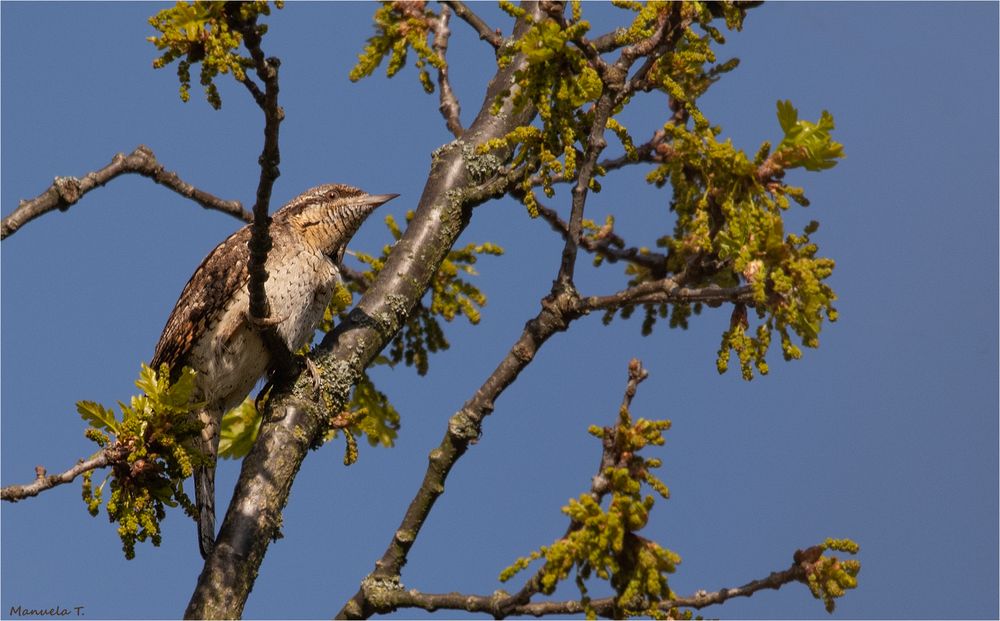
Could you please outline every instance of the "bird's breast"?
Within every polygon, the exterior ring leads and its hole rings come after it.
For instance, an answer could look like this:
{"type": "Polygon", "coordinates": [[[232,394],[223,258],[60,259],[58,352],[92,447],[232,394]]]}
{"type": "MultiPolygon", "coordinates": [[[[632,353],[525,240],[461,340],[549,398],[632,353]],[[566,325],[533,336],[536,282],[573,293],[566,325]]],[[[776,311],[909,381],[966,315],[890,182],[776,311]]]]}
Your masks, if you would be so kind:
{"type": "MultiPolygon", "coordinates": [[[[270,368],[270,353],[255,329],[248,323],[249,309],[248,285],[243,285],[192,349],[189,364],[198,370],[197,383],[201,394],[199,398],[225,410],[236,407],[270,368]]],[[[272,318],[279,320],[277,332],[291,352],[296,351],[309,341],[316,329],[331,298],[339,276],[334,263],[324,255],[305,251],[269,257],[267,268],[269,277],[265,284],[272,318]]]]}

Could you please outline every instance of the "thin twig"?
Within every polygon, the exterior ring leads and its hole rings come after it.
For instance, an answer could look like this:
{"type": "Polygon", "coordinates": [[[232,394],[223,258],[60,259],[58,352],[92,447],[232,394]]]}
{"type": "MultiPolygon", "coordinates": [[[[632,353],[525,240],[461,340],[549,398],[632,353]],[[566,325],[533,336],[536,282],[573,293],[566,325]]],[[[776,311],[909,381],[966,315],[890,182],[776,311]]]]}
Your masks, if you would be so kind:
{"type": "Polygon", "coordinates": [[[577,181],[572,191],[572,207],[557,281],[564,287],[572,287],[577,253],[582,231],[582,221],[590,183],[594,173],[598,157],[608,143],[604,136],[607,121],[611,116],[613,109],[614,89],[609,83],[595,106],[594,116],[587,142],[586,158],[580,167],[577,181]]]}
{"type": "Polygon", "coordinates": [[[668,304],[701,302],[709,304],[734,303],[753,303],[753,294],[751,285],[744,285],[724,288],[714,284],[698,288],[684,286],[672,277],[644,282],[611,295],[601,296],[592,296],[581,298],[575,310],[582,313],[598,310],[611,310],[639,304],[651,303],[668,304]]]}
{"type": "Polygon", "coordinates": [[[622,40],[626,31],[624,28],[619,28],[590,40],[590,44],[600,53],[605,53],[620,48],[623,44],[618,41],[622,40]]]}
{"type": "Polygon", "coordinates": [[[598,159],[607,142],[604,136],[608,119],[612,116],[617,93],[621,87],[625,71],[620,70],[616,75],[589,44],[577,42],[589,57],[596,70],[600,73],[604,88],[593,109],[593,119],[587,139],[584,162],[580,166],[575,186],[572,191],[572,206],[557,281],[560,287],[572,288],[577,254],[582,231],[582,221],[590,183],[595,172],[598,159]]]}
{"type": "Polygon", "coordinates": [[[478,32],[480,39],[486,41],[498,51],[503,43],[503,38],[499,30],[491,28],[486,22],[468,7],[465,3],[460,0],[444,0],[442,4],[449,6],[455,13],[459,17],[469,24],[472,28],[478,32]]]}
{"type": "MultiPolygon", "coordinates": [[[[665,273],[667,256],[665,254],[641,250],[635,247],[625,247],[625,240],[611,230],[606,232],[602,230],[595,236],[582,235],[579,241],[580,245],[587,251],[601,256],[612,263],[622,260],[639,265],[651,271],[653,275],[662,277],[665,273]]],[[[555,210],[539,203],[538,210],[540,217],[550,224],[551,228],[564,237],[568,236],[568,224],[560,218],[555,210]]]]}
{"type": "Polygon", "coordinates": [[[121,447],[116,443],[102,450],[85,460],[81,459],[72,467],[61,473],[47,476],[45,468],[41,466],[36,467],[36,479],[29,484],[7,486],[0,489],[0,500],[15,502],[29,497],[33,497],[44,491],[60,485],[72,482],[76,477],[86,472],[105,467],[121,459],[122,455],[121,447]]]}
{"type": "Polygon", "coordinates": [[[605,88],[594,106],[593,119],[586,145],[586,155],[572,192],[572,205],[558,279],[562,286],[572,286],[576,258],[581,236],[583,214],[590,183],[594,173],[598,158],[607,144],[604,137],[607,122],[615,108],[627,94],[628,83],[625,78],[634,62],[645,55],[650,55],[640,74],[648,70],[655,58],[653,54],[661,47],[672,43],[675,36],[667,36],[667,31],[678,31],[679,29],[667,26],[672,23],[668,15],[679,15],[679,9],[675,8],[668,14],[662,14],[656,31],[650,37],[623,49],[619,58],[612,67],[602,60],[592,43],[582,40],[576,42],[600,73],[605,88]]]}
{"type": "Polygon", "coordinates": [[[785,175],[785,169],[788,164],[788,151],[783,149],[778,149],[770,154],[758,167],[755,173],[755,178],[773,193],[785,185],[781,180],[785,175]]]}
{"type": "MultiPolygon", "coordinates": [[[[615,65],[626,72],[638,58],[646,56],[650,60],[655,62],[657,54],[653,54],[663,41],[669,42],[672,37],[666,37],[668,25],[674,23],[671,17],[680,17],[680,6],[674,6],[669,13],[665,10],[657,15],[657,28],[652,35],[633,44],[623,48],[620,56],[615,65]]],[[[679,28],[669,28],[673,30],[682,30],[679,28]]]]}
{"type": "Polygon", "coordinates": [[[638,359],[634,358],[630,360],[628,368],[628,379],[622,402],[621,411],[629,411],[632,401],[637,391],[638,384],[648,378],[648,372],[642,365],[638,359]]]}
{"type": "Polygon", "coordinates": [[[368,282],[364,275],[366,273],[354,269],[346,265],[340,264],[339,269],[342,278],[346,281],[355,283],[363,294],[368,288],[368,282]]]}
{"type": "Polygon", "coordinates": [[[660,15],[657,29],[651,36],[623,49],[618,60],[611,66],[604,63],[591,43],[583,40],[576,42],[600,72],[605,87],[594,107],[592,123],[586,145],[586,157],[580,168],[576,183],[572,191],[572,206],[566,234],[560,270],[557,280],[562,286],[572,287],[576,258],[581,239],[583,214],[590,183],[600,154],[607,145],[604,135],[607,122],[616,106],[628,95],[631,81],[624,79],[631,67],[639,58],[649,55],[638,75],[645,75],[657,57],[655,53],[662,48],[673,43],[676,35],[667,36],[668,32],[679,32],[679,28],[674,27],[670,16],[679,15],[679,10],[675,8],[660,15]]]}
{"type": "Polygon", "coordinates": [[[623,100],[647,85],[647,76],[658,59],[662,56],[664,51],[675,44],[690,23],[692,18],[684,18],[679,5],[675,5],[667,12],[662,13],[658,16],[659,26],[653,36],[623,49],[619,62],[630,66],[634,60],[640,57],[647,58],[643,64],[626,83],[620,95],[623,100]]]}
{"type": "Polygon", "coordinates": [[[439,109],[445,120],[448,128],[457,139],[464,133],[460,118],[460,104],[451,86],[446,59],[450,30],[448,25],[451,12],[447,4],[441,6],[440,16],[431,22],[434,33],[432,46],[443,64],[438,70],[438,81],[440,102],[439,109]]]}
{"type": "Polygon", "coordinates": [[[247,89],[257,104],[261,109],[266,111],[267,105],[265,95],[257,84],[248,76],[244,75],[244,78],[240,81],[247,89]]]}
{"type": "Polygon", "coordinates": [[[109,165],[80,177],[57,177],[48,189],[33,199],[21,201],[17,209],[3,219],[0,225],[0,239],[4,239],[18,230],[25,224],[53,210],[65,211],[80,200],[84,194],[107,183],[121,174],[139,174],[199,204],[206,209],[217,210],[247,222],[252,221],[252,214],[245,210],[239,201],[226,201],[184,182],[176,173],[166,170],[147,146],[140,145],[131,154],[117,153],[109,165]]]}
{"type": "MultiPolygon", "coordinates": [[[[610,67],[608,63],[600,56],[600,52],[586,36],[582,34],[571,40],[575,47],[581,50],[589,62],[592,68],[598,72],[602,79],[608,81],[609,77],[607,73],[610,67]]],[[[550,11],[550,16],[557,21],[563,30],[569,29],[570,25],[561,7],[556,10],[550,11]]],[[[549,5],[554,6],[558,7],[558,5],[549,5]]]]}

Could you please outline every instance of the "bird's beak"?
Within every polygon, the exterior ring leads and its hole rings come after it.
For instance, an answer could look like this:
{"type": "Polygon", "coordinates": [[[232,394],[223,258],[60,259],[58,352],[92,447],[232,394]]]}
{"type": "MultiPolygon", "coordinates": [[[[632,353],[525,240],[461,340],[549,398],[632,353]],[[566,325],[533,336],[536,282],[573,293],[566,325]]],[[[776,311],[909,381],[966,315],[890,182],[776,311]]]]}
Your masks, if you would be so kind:
{"type": "Polygon", "coordinates": [[[380,206],[398,196],[398,194],[384,194],[376,195],[364,194],[353,198],[341,207],[338,217],[349,239],[356,232],[366,218],[380,206]]]}
{"type": "Polygon", "coordinates": [[[369,195],[363,199],[365,203],[374,205],[378,206],[383,204],[399,196],[399,194],[391,193],[392,194],[369,195]]]}

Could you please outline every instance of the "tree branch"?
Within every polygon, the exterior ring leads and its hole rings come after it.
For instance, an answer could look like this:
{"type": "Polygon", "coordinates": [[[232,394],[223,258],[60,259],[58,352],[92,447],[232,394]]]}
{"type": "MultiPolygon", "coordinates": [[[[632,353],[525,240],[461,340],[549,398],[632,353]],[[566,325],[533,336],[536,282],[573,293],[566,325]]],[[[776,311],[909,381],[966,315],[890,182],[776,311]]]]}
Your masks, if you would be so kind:
{"type": "Polygon", "coordinates": [[[503,43],[503,38],[500,33],[499,29],[493,29],[480,17],[468,7],[465,3],[460,0],[445,0],[441,3],[452,8],[455,14],[469,24],[472,28],[478,32],[480,39],[489,43],[495,50],[499,50],[503,43]]]}
{"type": "Polygon", "coordinates": [[[600,73],[604,88],[601,95],[594,106],[594,115],[586,145],[586,157],[580,168],[576,183],[572,191],[572,207],[567,229],[559,273],[557,279],[561,287],[572,287],[577,253],[581,236],[583,215],[590,184],[593,177],[598,158],[607,144],[605,137],[607,121],[611,117],[618,91],[622,88],[623,72],[611,71],[609,67],[589,44],[579,46],[591,57],[591,62],[600,73]]]}
{"type": "Polygon", "coordinates": [[[355,283],[363,293],[367,290],[368,284],[364,276],[364,273],[344,264],[339,265],[340,276],[346,281],[355,283]]]}
{"type": "MultiPolygon", "coordinates": [[[[476,147],[530,122],[536,111],[529,105],[515,110],[510,96],[496,115],[490,110],[495,100],[510,87],[515,72],[523,70],[527,60],[519,54],[506,67],[499,69],[486,90],[478,116],[461,137],[437,151],[415,215],[391,253],[383,269],[345,321],[324,338],[311,357],[316,364],[333,412],[339,412],[363,370],[393,337],[423,295],[433,275],[463,229],[478,199],[466,193],[480,184],[484,173],[483,158],[476,157],[476,147]],[[469,157],[477,159],[476,175],[469,172],[469,157]]],[[[194,618],[239,618],[270,541],[278,534],[281,517],[293,480],[310,447],[320,445],[330,418],[325,408],[314,402],[312,380],[300,373],[294,382],[278,382],[266,406],[258,438],[243,463],[240,477],[213,551],[203,569],[185,615],[194,618]]],[[[524,33],[530,24],[523,18],[515,26],[515,37],[524,33]]],[[[529,18],[541,19],[536,3],[527,3],[529,18]]],[[[509,154],[497,149],[496,174],[509,154]]]]}
{"type": "Polygon", "coordinates": [[[203,208],[217,210],[247,222],[252,221],[252,215],[244,209],[239,201],[226,201],[186,183],[175,173],[166,170],[147,146],[140,145],[130,154],[119,153],[114,156],[110,164],[81,178],[71,177],[56,177],[52,185],[44,192],[33,199],[21,201],[17,209],[3,219],[0,225],[0,239],[5,239],[17,231],[25,224],[53,210],[65,211],[80,200],[84,194],[107,183],[121,174],[138,174],[151,179],[156,183],[200,204],[203,208]]]}
{"type": "MultiPolygon", "coordinates": [[[[513,615],[543,617],[541,616],[580,614],[586,612],[580,601],[548,601],[522,604],[506,609],[502,606],[504,599],[502,594],[489,596],[456,593],[436,594],[422,593],[416,590],[404,590],[400,587],[387,588],[383,584],[376,595],[379,605],[375,612],[386,613],[403,608],[420,608],[431,612],[439,609],[456,610],[472,613],[487,613],[497,618],[513,615]]],[[[661,601],[657,609],[667,612],[675,608],[687,608],[700,609],[713,605],[721,604],[734,597],[750,597],[759,591],[767,589],[777,590],[792,582],[801,582],[807,579],[805,566],[798,562],[794,562],[787,570],[773,572],[765,578],[754,580],[735,588],[725,588],[712,592],[701,590],[690,596],[661,601]]],[[[589,606],[600,616],[611,615],[615,607],[615,597],[592,599],[589,606]]]]}
{"type": "Polygon", "coordinates": [[[644,282],[607,296],[592,296],[579,299],[576,311],[584,313],[596,310],[609,310],[637,304],[650,303],[682,303],[701,302],[711,304],[730,302],[741,302],[749,304],[753,302],[752,287],[748,285],[724,288],[714,284],[699,288],[693,288],[681,285],[676,278],[665,278],[658,280],[644,282]]]}
{"type": "Polygon", "coordinates": [[[438,71],[438,81],[440,101],[439,110],[444,117],[448,128],[458,139],[464,131],[460,118],[460,105],[451,86],[446,59],[450,30],[448,24],[451,12],[447,4],[441,7],[440,16],[431,22],[434,34],[432,47],[444,64],[438,71]]]}
{"type": "Polygon", "coordinates": [[[600,53],[605,53],[620,48],[622,44],[618,43],[619,39],[625,34],[626,29],[622,28],[618,28],[613,31],[604,34],[590,40],[590,44],[600,53]]]}
{"type": "Polygon", "coordinates": [[[607,122],[611,115],[613,108],[614,91],[612,86],[606,83],[606,87],[595,107],[594,118],[588,138],[586,159],[580,167],[577,182],[572,191],[572,204],[559,273],[557,279],[562,287],[572,287],[575,268],[575,263],[581,236],[583,215],[590,184],[595,168],[597,159],[607,144],[604,134],[607,122]]]}
{"type": "Polygon", "coordinates": [[[265,285],[269,277],[266,267],[267,256],[272,246],[270,227],[269,205],[273,186],[280,173],[279,129],[285,113],[278,104],[279,83],[278,72],[280,61],[276,58],[266,58],[261,48],[261,37],[256,24],[256,17],[248,21],[232,17],[231,24],[243,35],[244,43],[251,56],[257,76],[264,84],[264,94],[248,76],[243,81],[265,116],[264,144],[259,160],[260,172],[253,211],[254,216],[249,243],[249,303],[250,319],[263,339],[272,358],[274,368],[279,375],[290,375],[295,367],[292,353],[278,334],[278,325],[272,321],[265,285]]]}
{"type": "Polygon", "coordinates": [[[7,486],[0,489],[0,500],[15,502],[29,497],[33,497],[44,491],[60,485],[72,482],[75,478],[83,473],[108,466],[122,459],[127,453],[122,447],[115,443],[84,460],[80,459],[74,466],[63,472],[55,475],[47,475],[45,467],[36,466],[36,479],[28,484],[7,486]]]}
{"type": "Polygon", "coordinates": [[[259,86],[248,76],[244,75],[244,79],[239,81],[245,86],[252,97],[259,107],[263,110],[267,111],[267,104],[264,92],[261,91],[259,86]]]}
{"type": "Polygon", "coordinates": [[[368,591],[372,585],[390,583],[397,581],[408,554],[434,504],[445,488],[445,481],[455,463],[480,436],[484,419],[493,412],[495,401],[529,364],[542,345],[553,335],[566,329],[568,323],[567,316],[572,315],[573,296],[566,290],[542,300],[542,308],[537,316],[527,322],[521,335],[492,373],[460,410],[449,419],[445,435],[440,445],[430,453],[428,466],[421,484],[383,556],[376,563],[376,568],[364,581],[361,588],[337,614],[337,618],[367,618],[377,611],[368,591]]]}

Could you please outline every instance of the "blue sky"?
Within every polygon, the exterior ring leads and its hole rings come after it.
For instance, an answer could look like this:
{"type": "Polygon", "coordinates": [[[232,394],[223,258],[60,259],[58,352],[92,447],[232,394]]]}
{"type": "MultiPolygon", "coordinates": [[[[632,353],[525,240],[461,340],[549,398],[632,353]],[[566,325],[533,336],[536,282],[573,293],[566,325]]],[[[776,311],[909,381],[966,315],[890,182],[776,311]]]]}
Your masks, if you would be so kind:
{"type": "MultiPolygon", "coordinates": [[[[830,109],[848,157],[824,174],[793,173],[789,180],[805,186],[813,206],[788,214],[796,227],[818,218],[820,251],[838,262],[831,282],[839,296],[840,321],[823,329],[820,348],[789,364],[772,351],[770,376],[745,383],[735,372],[719,377],[713,360],[729,311],[707,309],[685,333],[660,327],[643,339],[636,319],[603,327],[596,316],[548,342],[525,376],[502,396],[480,442],[458,463],[403,572],[405,585],[427,591],[492,592],[503,566],[564,532],[563,503],[586,490],[600,454],[586,426],[611,422],[621,398],[629,357],[640,357],[651,374],[633,403],[636,416],[672,418],[662,473],[674,497],[656,507],[647,534],[684,557],[671,586],[680,594],[738,585],[789,565],[793,551],[831,537],[852,537],[862,545],[860,587],[839,602],[835,618],[994,618],[998,617],[998,88],[997,3],[779,3],[756,9],[720,53],[743,61],[702,99],[702,109],[739,146],[753,153],[762,140],[779,138],[774,101],[790,98],[806,119],[830,109]]],[[[2,309],[2,484],[27,482],[36,463],[58,472],[92,451],[73,403],[83,398],[111,404],[128,396],[184,283],[205,254],[239,225],[140,178],[119,178],[70,209],[31,223],[0,245],[2,309]]],[[[81,175],[144,143],[184,179],[219,196],[253,202],[262,125],[259,113],[239,86],[222,79],[223,110],[211,111],[195,84],[190,104],[180,103],[174,70],[153,71],[147,19],[156,4],[5,3],[1,4],[2,213],[46,188],[55,175],[81,175]]],[[[328,618],[353,593],[389,541],[451,414],[473,393],[514,341],[556,273],[561,245],[545,223],[528,219],[522,206],[504,200],[480,207],[460,243],[491,241],[506,247],[506,256],[481,260],[477,281],[489,298],[480,326],[447,325],[452,348],[433,357],[425,378],[406,367],[373,374],[404,416],[396,449],[363,448],[356,466],[342,467],[342,446],[327,446],[305,460],[284,515],[285,538],[271,546],[244,613],[247,618],[328,618]]],[[[389,81],[381,75],[354,85],[345,77],[370,31],[371,4],[291,4],[271,17],[265,51],[282,59],[282,174],[274,190],[274,207],[319,182],[342,182],[402,196],[378,212],[401,217],[419,198],[433,149],[450,140],[432,96],[423,95],[411,68],[389,81]]],[[[77,482],[16,505],[2,504],[0,609],[84,606],[88,618],[173,618],[182,614],[201,566],[192,522],[177,513],[167,517],[163,547],[140,546],[134,561],[124,561],[113,525],[87,515],[77,482]]],[[[669,227],[668,191],[647,187],[638,169],[609,179],[588,205],[589,218],[615,214],[617,231],[635,245],[649,245],[669,227]]],[[[825,618],[822,605],[798,584],[704,611],[722,618],[825,618]]],[[[490,48],[454,21],[452,76],[468,123],[492,69],[490,48]]],[[[661,101],[638,103],[625,119],[637,140],[646,138],[665,116],[661,101]]],[[[621,267],[581,268],[580,290],[600,295],[621,288],[621,267]]],[[[354,248],[376,252],[390,237],[376,216],[355,237],[354,248]]],[[[238,473],[238,463],[221,465],[218,487],[222,508],[238,473]]],[[[608,6],[586,4],[597,28],[611,21],[608,6]]],[[[493,6],[477,5],[495,26],[509,27],[493,6]]],[[[569,195],[562,192],[551,204],[566,213],[569,195]]],[[[569,583],[556,596],[576,597],[569,583]]]]}

